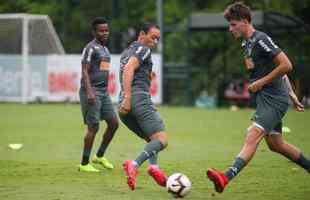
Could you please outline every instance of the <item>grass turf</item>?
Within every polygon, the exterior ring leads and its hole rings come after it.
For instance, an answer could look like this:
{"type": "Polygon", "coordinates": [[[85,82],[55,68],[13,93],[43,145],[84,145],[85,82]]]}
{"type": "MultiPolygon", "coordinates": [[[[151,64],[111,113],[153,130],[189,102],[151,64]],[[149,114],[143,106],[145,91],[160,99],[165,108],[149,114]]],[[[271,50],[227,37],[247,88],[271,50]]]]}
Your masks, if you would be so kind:
{"type": "MultiPolygon", "coordinates": [[[[174,199],[163,188],[158,187],[146,173],[146,163],[141,167],[136,190],[133,192],[128,189],[122,169],[122,162],[127,159],[133,159],[142,150],[144,143],[122,125],[120,127],[106,154],[116,168],[111,171],[103,169],[101,173],[83,173],[76,171],[81,155],[84,132],[79,105],[63,104],[31,105],[11,104],[0,104],[0,199],[11,200],[80,200],[141,200],[149,200],[174,199]],[[20,150],[13,150],[7,147],[9,143],[23,143],[24,147],[20,150]]],[[[174,107],[160,107],[159,110],[165,122],[169,138],[169,145],[167,149],[160,153],[159,162],[162,168],[169,174],[176,172],[185,173],[192,181],[192,191],[185,199],[208,199],[219,200],[224,199],[235,200],[239,199],[268,200],[289,200],[294,199],[305,200],[310,198],[310,182],[309,175],[305,171],[283,157],[269,151],[266,144],[262,142],[254,159],[230,185],[223,194],[214,194],[213,185],[206,179],[205,172],[208,167],[214,167],[224,170],[231,164],[234,158],[241,148],[252,111],[248,110],[241,110],[234,112],[224,109],[214,110],[174,107]]],[[[310,112],[298,113],[290,110],[284,121],[286,126],[291,129],[291,133],[284,134],[286,140],[302,149],[306,156],[310,157],[310,112]]],[[[105,125],[104,122],[101,126],[101,131],[97,136],[94,151],[98,147],[105,125]]]]}

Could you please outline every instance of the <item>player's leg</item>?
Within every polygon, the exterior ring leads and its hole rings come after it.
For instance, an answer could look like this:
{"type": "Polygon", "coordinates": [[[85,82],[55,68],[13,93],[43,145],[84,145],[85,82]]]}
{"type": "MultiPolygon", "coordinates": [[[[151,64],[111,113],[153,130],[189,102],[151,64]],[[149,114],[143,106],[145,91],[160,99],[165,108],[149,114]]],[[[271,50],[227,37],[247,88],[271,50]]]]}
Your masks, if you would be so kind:
{"type": "MultiPolygon", "coordinates": [[[[158,167],[158,154],[155,154],[148,159],[150,165],[157,165],[158,167]]],[[[146,137],[142,138],[147,142],[145,143],[148,143],[152,140],[150,138],[146,137]]]]}
{"type": "MultiPolygon", "coordinates": [[[[134,118],[129,116],[131,115],[129,113],[128,115],[120,117],[122,122],[132,131],[137,134],[137,135],[148,143],[152,140],[149,139],[151,138],[145,137],[141,128],[134,118]]],[[[150,165],[157,165],[158,167],[158,154],[155,154],[148,159],[150,165]]]]}
{"type": "MultiPolygon", "coordinates": [[[[158,167],[158,154],[155,154],[148,159],[150,165],[157,165],[158,167]]],[[[143,136],[145,137],[141,138],[143,139],[148,143],[152,140],[148,137],[143,136]]]]}
{"type": "Polygon", "coordinates": [[[87,126],[86,131],[84,138],[84,143],[82,157],[81,163],[79,167],[80,172],[81,171],[93,172],[97,172],[100,171],[96,169],[90,164],[89,163],[89,159],[94,141],[97,131],[98,133],[99,127],[99,111],[100,103],[96,101],[95,105],[92,105],[88,104],[87,99],[85,92],[80,90],[80,94],[81,108],[83,116],[84,122],[87,126]]]}
{"type": "MultiPolygon", "coordinates": [[[[167,137],[165,132],[164,134],[164,125],[153,105],[149,96],[145,96],[141,95],[135,95],[133,99],[132,105],[133,105],[131,113],[126,116],[131,116],[132,122],[128,127],[132,126],[132,124],[140,128],[129,128],[135,132],[135,133],[148,142],[145,146],[143,150],[137,157],[135,160],[129,160],[125,161],[124,165],[125,173],[129,169],[138,169],[146,160],[151,159],[151,162],[157,163],[157,153],[163,149],[167,146],[167,137]]],[[[160,174],[162,175],[160,184],[165,185],[166,180],[166,176],[162,173],[160,174]]],[[[129,120],[127,119],[130,117],[121,117],[123,122],[128,124],[129,120]]],[[[160,168],[153,166],[151,172],[156,171],[156,175],[160,168]]],[[[152,176],[158,184],[158,177],[152,176]]],[[[132,182],[136,182],[134,178],[132,182]]],[[[148,170],[148,171],[150,175],[150,170],[148,170]]]]}
{"type": "Polygon", "coordinates": [[[282,134],[282,123],[280,123],[276,128],[272,135],[271,133],[265,137],[265,139],[270,150],[274,152],[278,153],[284,156],[306,170],[310,173],[310,160],[306,158],[298,148],[293,145],[288,143],[283,139],[282,134]]]}
{"type": "MultiPolygon", "coordinates": [[[[158,153],[159,152],[155,153],[149,158],[149,162],[150,164],[147,171],[148,171],[148,174],[155,180],[157,184],[164,187],[166,186],[167,178],[166,174],[160,169],[158,163],[157,165],[158,153]]],[[[160,151],[167,147],[168,142],[166,133],[162,132],[162,135],[158,134],[158,135],[155,134],[151,136],[151,140],[149,143],[149,145],[153,141],[159,140],[164,146],[163,147],[160,151]]],[[[145,146],[145,150],[146,148],[148,146],[145,146]]]]}
{"type": "Polygon", "coordinates": [[[150,139],[150,140],[145,146],[143,150],[135,160],[135,162],[138,167],[141,166],[144,162],[150,158],[152,158],[155,156],[157,156],[157,153],[161,151],[168,145],[167,136],[165,132],[156,132],[149,137],[150,139]]]}
{"type": "Polygon", "coordinates": [[[116,118],[106,119],[107,126],[105,131],[103,137],[101,144],[96,155],[99,157],[105,156],[104,155],[104,154],[109,144],[113,138],[115,134],[115,133],[119,126],[118,119],[116,118]]]}
{"type": "Polygon", "coordinates": [[[116,131],[117,130],[119,125],[118,120],[117,118],[106,119],[107,125],[101,143],[96,154],[93,158],[93,162],[96,163],[100,164],[104,167],[108,169],[113,169],[114,167],[112,163],[104,156],[105,152],[114,136],[116,131]]]}
{"type": "Polygon", "coordinates": [[[156,154],[154,155],[148,159],[150,165],[157,165],[158,167],[158,154],[156,154]]]}
{"type": "Polygon", "coordinates": [[[168,143],[167,135],[164,130],[165,130],[164,124],[160,117],[159,113],[155,110],[153,105],[150,104],[148,110],[143,110],[139,113],[144,113],[142,118],[138,114],[138,122],[141,128],[147,137],[150,141],[146,144],[143,150],[134,161],[138,168],[140,166],[147,160],[149,160],[150,164],[148,168],[148,174],[161,186],[166,186],[167,177],[163,171],[159,167],[157,161],[158,157],[158,153],[167,147],[168,143]]]}
{"type": "Polygon", "coordinates": [[[229,181],[233,179],[243,168],[252,159],[256,152],[258,145],[265,135],[263,128],[258,125],[254,123],[251,127],[249,127],[247,136],[246,137],[245,142],[240,152],[235,160],[233,164],[224,174],[228,177],[229,181]]]}
{"type": "MultiPolygon", "coordinates": [[[[147,160],[151,159],[150,163],[151,163],[148,168],[148,173],[156,182],[158,184],[163,187],[166,186],[167,177],[163,171],[161,170],[157,164],[157,160],[158,152],[164,149],[167,145],[167,137],[165,133],[163,132],[157,132],[159,133],[155,133],[151,136],[149,141],[145,146],[143,150],[137,157],[135,160],[129,160],[125,161],[124,166],[125,171],[129,171],[135,169],[136,172],[140,166],[147,160]]],[[[135,179],[131,178],[131,181],[135,183],[135,179]]],[[[130,181],[128,182],[132,184],[130,181]]],[[[135,174],[137,173],[132,173],[135,174]]]]}
{"type": "Polygon", "coordinates": [[[133,100],[133,104],[132,113],[135,117],[145,136],[145,138],[149,138],[150,141],[146,144],[143,150],[135,160],[137,166],[141,166],[144,162],[150,158],[154,157],[158,152],[162,150],[166,147],[168,143],[167,139],[167,135],[165,132],[165,127],[163,122],[159,114],[156,110],[154,105],[152,102],[150,95],[143,94],[139,94],[134,96],[133,100]]]}
{"type": "Polygon", "coordinates": [[[82,157],[81,163],[79,167],[80,172],[81,171],[92,172],[97,172],[99,171],[90,164],[89,165],[89,160],[96,133],[98,132],[99,126],[98,124],[94,125],[91,125],[87,126],[86,135],[85,133],[84,139],[84,143],[82,157]]]}
{"type": "Polygon", "coordinates": [[[257,124],[253,123],[248,129],[248,132],[243,146],[240,152],[234,161],[231,167],[228,168],[225,173],[218,171],[214,169],[208,169],[207,174],[208,178],[214,183],[215,189],[219,193],[223,192],[224,189],[228,183],[230,181],[243,169],[252,158],[256,152],[258,146],[265,134],[263,129],[257,124]]]}
{"type": "MultiPolygon", "coordinates": [[[[127,178],[127,183],[130,189],[133,190],[135,189],[136,185],[136,178],[138,174],[138,170],[137,166],[134,162],[133,160],[126,160],[123,164],[123,168],[127,178]]],[[[146,139],[145,137],[142,130],[136,120],[134,116],[130,113],[129,113],[125,115],[120,114],[120,118],[123,123],[133,132],[139,136],[139,137],[148,141],[147,137],[146,139]]]]}
{"type": "Polygon", "coordinates": [[[114,136],[115,133],[119,126],[119,124],[117,116],[114,110],[113,105],[109,97],[107,96],[103,96],[101,100],[101,106],[102,104],[101,111],[101,119],[105,119],[107,126],[103,135],[103,137],[101,143],[97,152],[93,159],[93,163],[98,163],[108,169],[113,169],[114,167],[104,156],[105,152],[114,136]]]}
{"type": "Polygon", "coordinates": [[[263,96],[257,96],[256,101],[257,106],[254,114],[252,118],[253,123],[251,127],[248,128],[248,133],[244,145],[242,149],[235,160],[232,166],[224,173],[219,172],[215,170],[211,169],[208,170],[207,174],[209,178],[214,184],[217,192],[223,192],[224,189],[228,182],[232,180],[250,161],[254,155],[261,140],[264,138],[265,134],[269,134],[273,129],[279,122],[283,117],[287,109],[287,105],[283,105],[283,108],[279,109],[278,107],[274,108],[276,106],[271,106],[269,99],[263,96]]]}

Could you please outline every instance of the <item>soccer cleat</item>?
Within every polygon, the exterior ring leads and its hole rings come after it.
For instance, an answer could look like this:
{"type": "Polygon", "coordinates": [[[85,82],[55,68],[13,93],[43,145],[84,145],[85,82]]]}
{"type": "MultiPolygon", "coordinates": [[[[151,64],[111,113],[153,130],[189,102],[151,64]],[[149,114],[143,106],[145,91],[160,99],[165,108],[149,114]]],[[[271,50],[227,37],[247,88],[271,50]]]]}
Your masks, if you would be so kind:
{"type": "Polygon", "coordinates": [[[97,169],[92,166],[91,164],[83,165],[81,165],[80,163],[79,168],[78,170],[82,172],[99,172],[101,171],[97,169]]]}
{"type": "Polygon", "coordinates": [[[127,179],[127,183],[129,187],[131,190],[135,190],[136,182],[136,177],[138,174],[138,170],[134,164],[132,160],[126,160],[123,164],[123,168],[125,172],[127,179]]]}
{"type": "Polygon", "coordinates": [[[157,184],[163,187],[166,187],[167,177],[164,173],[164,172],[160,170],[158,166],[154,165],[150,165],[147,170],[149,175],[157,182],[157,184]]]}
{"type": "Polygon", "coordinates": [[[113,164],[108,161],[105,157],[97,157],[97,155],[94,155],[93,159],[92,160],[93,163],[100,164],[104,167],[108,169],[112,169],[114,168],[113,164]]]}
{"type": "Polygon", "coordinates": [[[221,193],[225,190],[224,189],[228,183],[229,181],[227,177],[221,172],[211,168],[209,168],[207,172],[207,177],[208,175],[209,180],[213,182],[216,192],[221,193]]]}

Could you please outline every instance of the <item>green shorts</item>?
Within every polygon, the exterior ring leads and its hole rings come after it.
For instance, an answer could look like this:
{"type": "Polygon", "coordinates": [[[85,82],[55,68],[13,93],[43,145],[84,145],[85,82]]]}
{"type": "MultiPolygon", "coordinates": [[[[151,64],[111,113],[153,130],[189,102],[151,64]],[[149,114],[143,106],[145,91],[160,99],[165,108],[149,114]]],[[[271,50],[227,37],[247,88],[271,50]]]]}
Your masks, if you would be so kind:
{"type": "Polygon", "coordinates": [[[124,115],[120,114],[120,118],[123,123],[132,131],[140,137],[144,139],[149,137],[155,133],[164,131],[166,129],[165,128],[164,124],[151,99],[151,96],[147,93],[134,93],[132,94],[131,105],[131,110],[128,114],[124,115]]]}
{"type": "Polygon", "coordinates": [[[256,110],[251,119],[253,119],[252,120],[256,126],[264,130],[266,134],[281,133],[282,133],[282,119],[285,115],[287,111],[289,105],[288,103],[279,101],[275,98],[261,94],[256,96],[256,110]]]}
{"type": "Polygon", "coordinates": [[[94,105],[90,105],[87,100],[87,97],[85,89],[81,88],[79,92],[81,109],[83,117],[84,123],[84,124],[91,125],[98,124],[102,120],[106,120],[114,118],[118,117],[117,116],[115,111],[111,100],[108,94],[104,91],[102,91],[97,88],[92,88],[95,92],[96,99],[96,103],[94,105]]]}

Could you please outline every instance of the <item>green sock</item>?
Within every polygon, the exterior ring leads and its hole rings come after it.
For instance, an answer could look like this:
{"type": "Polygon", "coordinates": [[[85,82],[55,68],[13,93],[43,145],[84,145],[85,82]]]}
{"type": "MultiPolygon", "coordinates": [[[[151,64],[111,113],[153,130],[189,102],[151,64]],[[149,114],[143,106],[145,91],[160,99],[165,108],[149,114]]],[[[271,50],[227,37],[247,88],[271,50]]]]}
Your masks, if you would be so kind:
{"type": "Polygon", "coordinates": [[[143,162],[157,154],[160,151],[164,148],[163,144],[158,140],[152,140],[146,145],[145,146],[144,151],[141,152],[139,156],[135,159],[135,163],[136,162],[138,166],[142,165],[143,162]]]}
{"type": "Polygon", "coordinates": [[[159,154],[156,154],[154,155],[148,159],[150,165],[157,165],[158,155],[159,154]]]}
{"type": "Polygon", "coordinates": [[[234,162],[232,166],[225,172],[225,176],[229,179],[229,181],[233,179],[246,165],[246,162],[241,157],[237,157],[234,162]]]}

